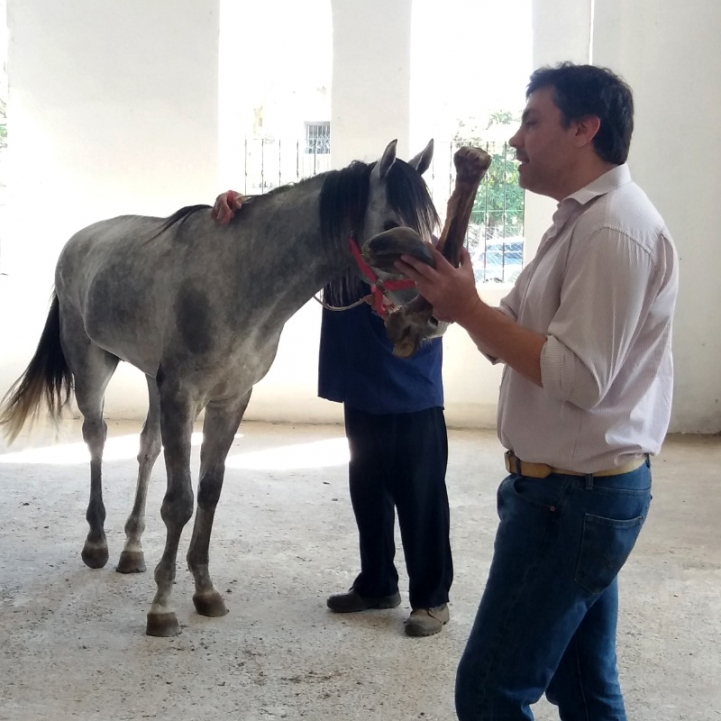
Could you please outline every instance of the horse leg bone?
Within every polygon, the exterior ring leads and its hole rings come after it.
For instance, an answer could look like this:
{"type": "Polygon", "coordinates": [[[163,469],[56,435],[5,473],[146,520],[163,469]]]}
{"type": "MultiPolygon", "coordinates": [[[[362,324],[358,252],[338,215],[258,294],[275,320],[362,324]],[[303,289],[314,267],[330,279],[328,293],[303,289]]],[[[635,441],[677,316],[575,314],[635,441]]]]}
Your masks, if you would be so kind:
{"type": "Polygon", "coordinates": [[[457,267],[460,258],[460,254],[468,228],[471,213],[479,185],[491,164],[491,158],[489,154],[478,148],[465,146],[458,149],[454,155],[454,164],[456,168],[456,176],[454,189],[447,203],[446,220],[437,247],[447,260],[457,267]]]}
{"type": "Polygon", "coordinates": [[[234,403],[215,404],[211,403],[207,406],[203,429],[204,437],[201,452],[201,464],[196,513],[193,532],[187,556],[188,566],[194,577],[196,589],[193,599],[194,604],[198,613],[205,616],[222,616],[228,612],[221,594],[214,587],[209,574],[209,546],[215,510],[221,493],[225,468],[225,461],[250,398],[250,392],[234,403]]]}
{"type": "Polygon", "coordinates": [[[171,389],[167,378],[160,387],[161,430],[167,474],[167,488],[161,508],[161,516],[166,526],[166,543],[161,559],[156,568],[154,576],[157,586],[157,591],[147,616],[146,634],[153,636],[172,636],[181,633],[176,614],[171,604],[172,588],[175,579],[177,551],[183,528],[193,514],[193,493],[190,474],[190,455],[192,428],[195,415],[192,404],[188,398],[183,396],[177,384],[171,389]]]}
{"type": "Polygon", "coordinates": [[[125,525],[126,542],[116,570],[121,573],[138,573],[146,570],[141,540],[145,525],[145,510],[149,478],[157,458],[161,450],[160,425],[160,398],[155,378],[147,376],[149,396],[149,411],[140,438],[140,448],[138,456],[139,470],[134,505],[125,525]]]}

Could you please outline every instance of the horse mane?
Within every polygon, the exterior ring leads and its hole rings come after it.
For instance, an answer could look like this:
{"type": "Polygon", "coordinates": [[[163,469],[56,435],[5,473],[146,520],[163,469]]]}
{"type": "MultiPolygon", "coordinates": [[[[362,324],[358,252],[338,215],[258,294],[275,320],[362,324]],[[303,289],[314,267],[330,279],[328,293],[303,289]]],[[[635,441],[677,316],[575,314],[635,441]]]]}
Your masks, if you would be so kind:
{"type": "MultiPolygon", "coordinates": [[[[180,225],[197,212],[213,207],[207,204],[197,204],[194,205],[182,207],[166,218],[160,228],[149,238],[147,242],[151,241],[167,230],[176,225],[180,225]]],[[[246,202],[252,201],[257,202],[262,199],[269,199],[289,190],[295,188],[313,180],[312,177],[296,183],[291,183],[283,185],[263,194],[246,196],[246,202]]],[[[237,213],[231,222],[237,219],[237,213]]]]}
{"type": "Polygon", "coordinates": [[[171,227],[178,224],[182,224],[187,218],[204,209],[208,209],[210,206],[206,204],[198,204],[196,205],[182,207],[166,218],[160,228],[144,241],[145,244],[150,243],[171,227]]]}

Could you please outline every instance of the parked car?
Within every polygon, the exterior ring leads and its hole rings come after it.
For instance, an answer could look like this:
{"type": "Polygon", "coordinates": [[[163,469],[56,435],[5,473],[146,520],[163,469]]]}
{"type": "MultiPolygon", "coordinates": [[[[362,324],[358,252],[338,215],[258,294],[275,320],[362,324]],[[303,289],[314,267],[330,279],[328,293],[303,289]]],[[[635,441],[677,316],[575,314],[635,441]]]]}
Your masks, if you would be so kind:
{"type": "Polygon", "coordinates": [[[514,283],[523,268],[523,238],[509,238],[507,239],[490,241],[482,248],[472,256],[475,278],[477,283],[495,282],[500,283],[514,283]]]}

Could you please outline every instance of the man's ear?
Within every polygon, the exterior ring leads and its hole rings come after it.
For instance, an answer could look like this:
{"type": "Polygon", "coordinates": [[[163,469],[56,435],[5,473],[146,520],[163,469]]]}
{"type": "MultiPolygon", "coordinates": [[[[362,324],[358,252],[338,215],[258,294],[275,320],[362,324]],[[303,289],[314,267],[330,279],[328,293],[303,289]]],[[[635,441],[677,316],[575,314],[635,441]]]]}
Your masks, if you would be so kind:
{"type": "Polygon", "coordinates": [[[580,148],[593,142],[594,138],[600,130],[601,122],[600,118],[595,115],[584,116],[579,120],[575,121],[576,128],[574,138],[576,146],[580,148]]]}

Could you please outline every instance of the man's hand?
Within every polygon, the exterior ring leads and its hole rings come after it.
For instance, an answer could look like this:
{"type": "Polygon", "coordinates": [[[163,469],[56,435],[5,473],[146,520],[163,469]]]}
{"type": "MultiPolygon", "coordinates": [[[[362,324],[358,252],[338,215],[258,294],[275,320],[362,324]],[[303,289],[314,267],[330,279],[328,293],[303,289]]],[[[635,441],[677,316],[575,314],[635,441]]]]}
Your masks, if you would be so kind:
{"type": "Polygon", "coordinates": [[[408,255],[402,255],[400,260],[395,263],[396,268],[410,278],[414,280],[419,292],[433,307],[433,314],[438,320],[446,322],[457,322],[463,325],[469,321],[482,303],[477,293],[470,255],[465,248],[461,250],[460,267],[454,268],[440,252],[432,248],[435,264],[434,268],[408,255]]]}
{"type": "Polygon", "coordinates": [[[211,212],[211,217],[224,225],[228,224],[234,216],[235,212],[241,208],[245,199],[243,195],[234,191],[230,190],[217,196],[215,203],[211,212]]]}
{"type": "Polygon", "coordinates": [[[475,286],[471,259],[466,249],[462,250],[460,267],[454,268],[437,250],[433,249],[436,267],[431,267],[409,256],[403,255],[395,264],[398,269],[415,281],[419,291],[432,305],[434,317],[442,321],[455,321],[464,328],[480,350],[487,355],[503,361],[514,370],[538,386],[543,388],[540,359],[542,350],[547,340],[546,336],[524,328],[497,309],[487,305],[480,299],[475,286]]]}

